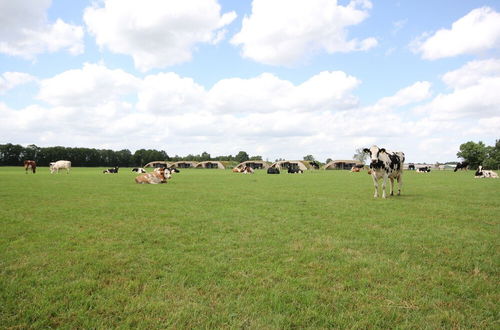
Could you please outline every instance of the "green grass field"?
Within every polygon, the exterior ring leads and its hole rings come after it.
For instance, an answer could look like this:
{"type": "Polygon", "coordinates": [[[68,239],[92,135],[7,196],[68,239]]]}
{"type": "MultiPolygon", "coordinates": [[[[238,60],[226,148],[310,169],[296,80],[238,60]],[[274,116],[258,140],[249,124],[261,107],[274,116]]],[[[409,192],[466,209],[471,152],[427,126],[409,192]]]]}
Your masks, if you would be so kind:
{"type": "Polygon", "coordinates": [[[368,174],[343,171],[313,171],[300,175],[267,175],[262,170],[251,176],[219,170],[184,170],[165,185],[138,185],[134,183],[135,174],[124,168],[117,175],[105,175],[97,168],[74,168],[70,174],[50,175],[47,168],[39,168],[37,175],[25,174],[23,167],[0,167],[0,328],[213,328],[500,328],[500,179],[473,179],[473,172],[432,172],[428,174],[405,173],[402,196],[374,200],[372,181],[368,174]]]}

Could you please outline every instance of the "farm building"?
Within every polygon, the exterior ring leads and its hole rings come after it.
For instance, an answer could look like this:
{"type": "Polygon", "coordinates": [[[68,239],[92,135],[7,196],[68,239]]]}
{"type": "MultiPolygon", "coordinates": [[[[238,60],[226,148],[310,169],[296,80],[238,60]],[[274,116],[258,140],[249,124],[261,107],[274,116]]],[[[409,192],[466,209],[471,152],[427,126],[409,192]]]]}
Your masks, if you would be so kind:
{"type": "Polygon", "coordinates": [[[191,161],[180,161],[171,164],[171,167],[178,168],[195,168],[198,164],[197,162],[191,161]]]}
{"type": "Polygon", "coordinates": [[[144,168],[151,167],[155,168],[160,167],[170,167],[170,163],[166,161],[153,161],[151,162],[150,162],[145,165],[144,164],[144,168]]]}
{"type": "Polygon", "coordinates": [[[242,168],[247,166],[252,168],[255,169],[265,169],[269,168],[269,163],[264,161],[253,160],[247,161],[246,161],[239,164],[234,168],[242,168]]]}
{"type": "Polygon", "coordinates": [[[196,168],[215,169],[225,169],[225,166],[219,161],[205,161],[198,163],[196,166],[196,168]]]}
{"type": "Polygon", "coordinates": [[[326,170],[350,170],[353,166],[360,165],[364,165],[364,163],[356,160],[333,160],[324,166],[325,171],[326,170]]]}
{"type": "Polygon", "coordinates": [[[279,161],[272,164],[271,167],[277,167],[283,169],[290,169],[288,168],[295,169],[299,169],[304,171],[309,169],[309,165],[307,161],[293,160],[285,160],[283,161],[279,161]]]}

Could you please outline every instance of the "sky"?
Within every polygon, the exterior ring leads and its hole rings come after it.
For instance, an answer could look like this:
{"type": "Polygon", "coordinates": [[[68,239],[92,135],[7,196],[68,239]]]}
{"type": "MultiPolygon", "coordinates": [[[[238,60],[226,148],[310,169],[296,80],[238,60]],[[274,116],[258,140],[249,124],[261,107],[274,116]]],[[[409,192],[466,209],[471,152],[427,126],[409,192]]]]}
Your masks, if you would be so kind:
{"type": "Polygon", "coordinates": [[[407,162],[437,162],[456,161],[460,144],[472,141],[493,145],[500,136],[500,2],[484,0],[395,1],[275,0],[103,0],[95,1],[73,0],[0,0],[0,144],[11,143],[25,145],[79,147],[120,150],[154,149],[166,151],[170,156],[207,153],[213,156],[236,154],[240,151],[272,161],[278,158],[294,160],[310,155],[323,162],[327,159],[351,159],[356,149],[374,145],[405,153],[407,162]]]}

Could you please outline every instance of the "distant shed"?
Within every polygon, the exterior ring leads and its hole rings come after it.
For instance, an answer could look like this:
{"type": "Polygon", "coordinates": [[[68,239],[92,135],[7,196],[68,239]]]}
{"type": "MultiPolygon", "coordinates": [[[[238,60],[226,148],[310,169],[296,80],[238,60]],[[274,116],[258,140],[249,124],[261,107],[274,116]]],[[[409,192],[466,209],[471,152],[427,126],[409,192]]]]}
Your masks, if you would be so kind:
{"type": "Polygon", "coordinates": [[[283,161],[279,161],[274,163],[269,167],[275,167],[283,169],[299,169],[304,171],[309,169],[310,167],[309,163],[305,161],[295,160],[285,160],[283,161]]]}
{"type": "Polygon", "coordinates": [[[144,168],[151,167],[155,168],[160,167],[170,167],[170,162],[164,161],[153,161],[151,162],[150,162],[145,165],[144,164],[144,168]]]}
{"type": "Polygon", "coordinates": [[[364,165],[364,163],[356,160],[333,160],[324,166],[325,171],[326,170],[350,170],[353,166],[360,165],[364,165]]]}
{"type": "Polygon", "coordinates": [[[225,169],[225,166],[219,161],[205,161],[198,163],[196,166],[196,168],[215,169],[225,169]]]}
{"type": "Polygon", "coordinates": [[[252,168],[253,169],[265,169],[269,168],[270,164],[268,162],[255,160],[251,160],[240,163],[235,167],[237,168],[242,168],[247,166],[252,168]]]}
{"type": "Polygon", "coordinates": [[[171,167],[178,168],[195,168],[198,164],[197,162],[191,161],[179,161],[171,164],[171,167]]]}

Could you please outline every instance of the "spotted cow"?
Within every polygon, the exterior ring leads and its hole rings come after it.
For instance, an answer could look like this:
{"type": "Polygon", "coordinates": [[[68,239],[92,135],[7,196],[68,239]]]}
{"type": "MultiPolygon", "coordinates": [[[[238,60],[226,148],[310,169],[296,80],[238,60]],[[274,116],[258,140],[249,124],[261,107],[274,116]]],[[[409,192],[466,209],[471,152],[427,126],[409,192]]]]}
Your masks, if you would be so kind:
{"type": "Polygon", "coordinates": [[[370,148],[363,149],[364,152],[370,155],[371,162],[370,165],[370,171],[373,181],[375,189],[374,196],[376,199],[378,196],[378,181],[383,178],[382,189],[382,198],[386,198],[386,183],[388,178],[391,180],[390,195],[393,195],[394,185],[394,179],[397,179],[398,183],[398,195],[401,195],[402,183],[403,165],[405,158],[404,152],[393,152],[389,151],[384,148],[380,148],[374,145],[370,148]]]}

